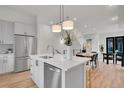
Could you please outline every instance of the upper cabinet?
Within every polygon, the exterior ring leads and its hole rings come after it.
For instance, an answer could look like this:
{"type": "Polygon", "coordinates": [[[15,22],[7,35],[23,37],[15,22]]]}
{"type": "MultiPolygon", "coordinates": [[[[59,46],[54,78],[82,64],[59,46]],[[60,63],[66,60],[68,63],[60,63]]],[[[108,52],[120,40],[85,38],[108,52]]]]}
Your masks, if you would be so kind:
{"type": "Polygon", "coordinates": [[[13,44],[14,42],[14,23],[12,22],[4,21],[0,20],[0,44],[13,44]]]}
{"type": "Polygon", "coordinates": [[[35,27],[36,29],[35,25],[31,24],[19,23],[16,22],[15,25],[15,30],[14,34],[26,35],[24,34],[34,36],[36,35],[36,31],[35,27]]]}

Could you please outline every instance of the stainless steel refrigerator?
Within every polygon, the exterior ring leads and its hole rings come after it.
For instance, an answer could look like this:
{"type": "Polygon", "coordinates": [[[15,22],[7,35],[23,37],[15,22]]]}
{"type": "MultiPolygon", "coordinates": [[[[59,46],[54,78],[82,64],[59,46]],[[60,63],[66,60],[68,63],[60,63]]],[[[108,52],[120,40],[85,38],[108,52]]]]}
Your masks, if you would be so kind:
{"type": "Polygon", "coordinates": [[[22,35],[15,35],[15,72],[17,72],[24,71],[29,69],[29,68],[28,64],[29,66],[28,59],[29,61],[29,56],[33,54],[36,54],[36,38],[34,36],[22,35]]]}

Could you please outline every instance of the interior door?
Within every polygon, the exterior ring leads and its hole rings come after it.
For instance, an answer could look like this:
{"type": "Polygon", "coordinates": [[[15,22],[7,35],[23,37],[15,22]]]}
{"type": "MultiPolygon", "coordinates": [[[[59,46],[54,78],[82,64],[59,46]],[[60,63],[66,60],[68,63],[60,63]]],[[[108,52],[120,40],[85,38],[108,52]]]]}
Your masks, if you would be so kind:
{"type": "Polygon", "coordinates": [[[106,43],[107,47],[107,49],[106,47],[107,51],[108,54],[113,54],[115,49],[114,42],[114,37],[111,37],[107,38],[107,43],[106,41],[107,45],[106,43]]]}
{"type": "Polygon", "coordinates": [[[15,37],[15,57],[25,57],[26,55],[26,40],[25,36],[17,35],[15,37]]]}
{"type": "Polygon", "coordinates": [[[123,47],[123,37],[116,37],[115,40],[116,44],[115,45],[115,49],[118,53],[119,54],[123,54],[124,50],[123,49],[124,45],[123,47]]]}

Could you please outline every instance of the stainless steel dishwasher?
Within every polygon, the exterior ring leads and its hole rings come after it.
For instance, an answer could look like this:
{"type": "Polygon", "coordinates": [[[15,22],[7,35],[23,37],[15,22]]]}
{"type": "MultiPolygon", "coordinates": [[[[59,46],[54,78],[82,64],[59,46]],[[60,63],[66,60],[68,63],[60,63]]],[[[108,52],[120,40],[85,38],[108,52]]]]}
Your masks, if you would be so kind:
{"type": "Polygon", "coordinates": [[[47,88],[61,88],[61,69],[58,68],[53,66],[46,63],[44,65],[44,87],[47,88]]]}

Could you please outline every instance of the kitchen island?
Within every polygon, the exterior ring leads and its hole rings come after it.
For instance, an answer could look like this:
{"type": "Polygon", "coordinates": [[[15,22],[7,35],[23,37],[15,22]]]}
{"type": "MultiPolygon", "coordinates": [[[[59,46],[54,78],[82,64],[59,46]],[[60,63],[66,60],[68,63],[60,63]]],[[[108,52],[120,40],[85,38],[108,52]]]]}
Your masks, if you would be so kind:
{"type": "Polygon", "coordinates": [[[81,88],[86,87],[86,70],[85,65],[86,67],[86,62],[90,61],[90,58],[82,58],[74,56],[73,56],[71,60],[68,60],[64,59],[62,55],[54,55],[54,57],[53,57],[49,54],[46,54],[42,55],[32,55],[30,56],[31,68],[30,73],[31,71],[31,77],[34,82],[35,82],[38,87],[43,88],[81,88]]]}

